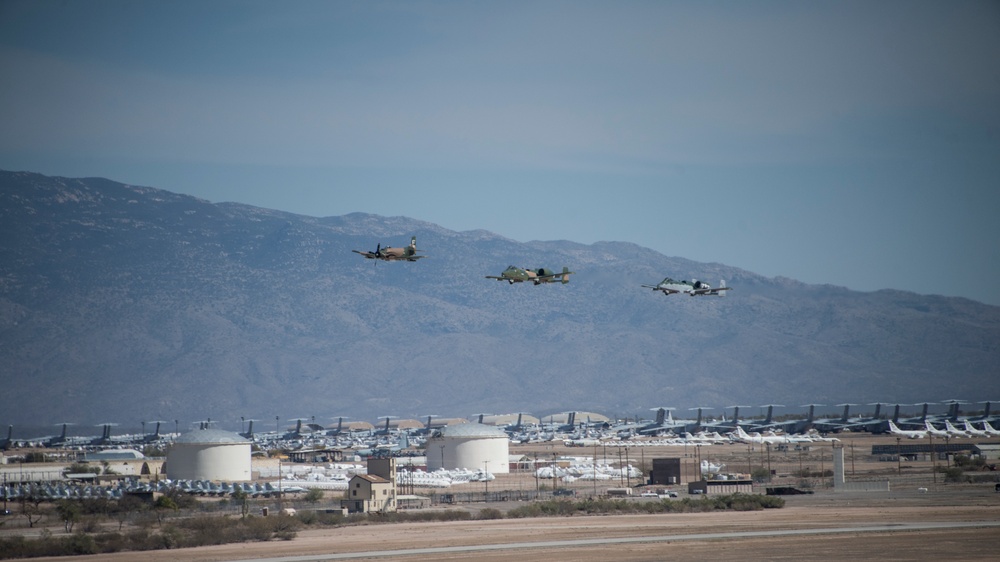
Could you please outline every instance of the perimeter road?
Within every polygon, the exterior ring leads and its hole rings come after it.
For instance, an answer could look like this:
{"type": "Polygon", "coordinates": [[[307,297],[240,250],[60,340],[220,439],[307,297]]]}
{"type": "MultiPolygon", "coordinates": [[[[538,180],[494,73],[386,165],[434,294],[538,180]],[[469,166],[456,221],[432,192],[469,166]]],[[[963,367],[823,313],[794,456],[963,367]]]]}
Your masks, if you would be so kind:
{"type": "Polygon", "coordinates": [[[773,537],[819,535],[847,533],[887,532],[994,527],[1000,527],[1000,521],[986,521],[982,522],[940,522],[906,523],[868,526],[742,532],[711,533],[637,537],[506,543],[498,544],[408,549],[396,550],[359,552],[234,560],[229,562],[305,562],[385,557],[389,558],[416,555],[439,554],[505,550],[526,548],[537,549],[623,544],[750,538],[769,538],[773,537]]]}

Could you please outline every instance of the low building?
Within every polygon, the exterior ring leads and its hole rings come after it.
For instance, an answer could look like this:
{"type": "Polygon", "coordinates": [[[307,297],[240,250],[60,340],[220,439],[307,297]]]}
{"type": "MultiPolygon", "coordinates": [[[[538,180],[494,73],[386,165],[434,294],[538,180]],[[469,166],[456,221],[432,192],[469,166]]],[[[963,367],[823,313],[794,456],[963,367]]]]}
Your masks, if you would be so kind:
{"type": "Polygon", "coordinates": [[[347,508],[349,513],[392,512],[397,510],[395,488],[392,481],[376,475],[362,474],[357,474],[349,480],[346,498],[342,502],[343,507],[347,508]]]}
{"type": "Polygon", "coordinates": [[[728,495],[738,493],[750,494],[753,493],[752,485],[753,481],[750,479],[743,480],[730,479],[726,480],[702,480],[688,483],[688,490],[689,494],[721,495],[728,495]]]}

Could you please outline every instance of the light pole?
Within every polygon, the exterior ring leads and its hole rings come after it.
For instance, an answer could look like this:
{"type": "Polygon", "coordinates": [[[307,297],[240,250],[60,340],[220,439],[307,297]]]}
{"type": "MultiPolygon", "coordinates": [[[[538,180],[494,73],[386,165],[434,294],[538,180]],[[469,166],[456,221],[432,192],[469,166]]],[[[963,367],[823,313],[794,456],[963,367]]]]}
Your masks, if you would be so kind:
{"type": "Polygon", "coordinates": [[[901,437],[896,437],[897,445],[897,474],[901,476],[901,445],[900,447],[901,437]]]}
{"type": "Polygon", "coordinates": [[[770,450],[770,443],[769,441],[766,445],[767,455],[768,477],[768,482],[770,482],[771,478],[771,471],[770,450]]]}
{"type": "Polygon", "coordinates": [[[936,484],[936,456],[933,441],[933,434],[928,431],[928,436],[930,445],[932,462],[932,475],[934,484],[936,484]]]}
{"type": "Polygon", "coordinates": [[[484,460],[484,473],[485,493],[484,500],[488,502],[488,489],[489,475],[488,468],[489,460],[484,460]]]}

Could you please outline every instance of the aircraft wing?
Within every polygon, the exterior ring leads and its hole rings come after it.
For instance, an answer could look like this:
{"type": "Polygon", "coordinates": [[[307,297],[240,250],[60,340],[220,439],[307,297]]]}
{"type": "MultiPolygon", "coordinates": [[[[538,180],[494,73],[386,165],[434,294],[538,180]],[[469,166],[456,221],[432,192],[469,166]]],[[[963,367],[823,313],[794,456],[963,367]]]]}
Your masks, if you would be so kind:
{"type": "Polygon", "coordinates": [[[409,256],[402,258],[398,258],[400,259],[404,259],[413,262],[426,257],[428,256],[421,256],[411,255],[413,256],[409,256]]]}
{"type": "Polygon", "coordinates": [[[666,295],[674,294],[680,292],[680,291],[663,287],[658,286],[642,285],[642,287],[651,289],[655,291],[662,291],[666,295]]]}
{"type": "Polygon", "coordinates": [[[352,250],[352,252],[357,253],[363,256],[368,259],[372,259],[376,258],[376,256],[374,252],[367,252],[355,250],[352,250]]]}
{"type": "Polygon", "coordinates": [[[690,294],[695,295],[703,295],[715,293],[721,291],[730,290],[732,287],[720,287],[716,288],[696,289],[689,291],[690,294]]]}

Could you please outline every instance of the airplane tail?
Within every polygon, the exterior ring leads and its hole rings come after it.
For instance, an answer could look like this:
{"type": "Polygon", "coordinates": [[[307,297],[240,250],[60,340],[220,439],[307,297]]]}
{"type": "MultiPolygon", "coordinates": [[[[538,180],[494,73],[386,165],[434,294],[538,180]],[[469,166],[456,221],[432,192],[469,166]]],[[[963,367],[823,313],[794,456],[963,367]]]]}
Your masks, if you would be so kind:
{"type": "Polygon", "coordinates": [[[725,280],[720,280],[720,289],[724,289],[719,291],[718,290],[718,295],[724,297],[725,297],[727,293],[726,288],[726,284],[725,280]]]}
{"type": "Polygon", "coordinates": [[[569,276],[572,272],[569,271],[568,267],[563,266],[563,269],[561,277],[561,283],[566,285],[569,281],[569,276]]]}
{"type": "Polygon", "coordinates": [[[657,415],[655,421],[656,424],[661,425],[664,423],[666,416],[666,410],[662,408],[657,411],[657,415]]]}

